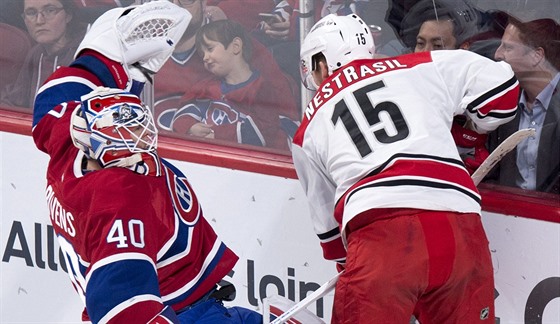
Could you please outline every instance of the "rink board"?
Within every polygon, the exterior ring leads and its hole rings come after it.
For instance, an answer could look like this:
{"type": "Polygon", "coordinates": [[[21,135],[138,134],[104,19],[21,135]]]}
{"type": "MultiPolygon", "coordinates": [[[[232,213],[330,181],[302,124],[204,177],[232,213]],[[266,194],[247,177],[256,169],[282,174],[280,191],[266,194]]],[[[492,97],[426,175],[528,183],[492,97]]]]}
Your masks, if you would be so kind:
{"type": "MultiPolygon", "coordinates": [[[[230,305],[239,305],[259,310],[259,300],[268,294],[277,293],[297,301],[333,276],[335,272],[334,265],[323,260],[318,240],[313,232],[304,195],[299,183],[293,178],[240,170],[172,159],[173,163],[187,175],[201,202],[206,217],[225,241],[240,257],[232,275],[226,278],[237,287],[237,297],[230,305]]],[[[0,131],[1,182],[0,195],[1,214],[0,223],[0,251],[2,258],[0,265],[0,323],[80,323],[83,304],[71,286],[59,257],[59,248],[50,225],[44,194],[47,156],[36,149],[30,136],[0,131]]],[[[483,220],[490,242],[496,281],[496,314],[501,323],[532,323],[539,318],[545,323],[560,323],[560,257],[560,226],[558,222],[511,216],[506,213],[483,212],[483,220]]],[[[328,321],[332,304],[332,294],[308,308],[328,321]]]]}

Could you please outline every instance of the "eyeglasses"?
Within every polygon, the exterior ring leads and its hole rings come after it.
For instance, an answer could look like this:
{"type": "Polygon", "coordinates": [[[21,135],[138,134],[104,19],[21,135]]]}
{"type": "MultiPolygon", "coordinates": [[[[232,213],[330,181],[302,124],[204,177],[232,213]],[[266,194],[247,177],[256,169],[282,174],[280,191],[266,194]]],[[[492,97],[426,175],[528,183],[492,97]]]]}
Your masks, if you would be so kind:
{"type": "Polygon", "coordinates": [[[65,9],[63,7],[47,6],[43,8],[39,10],[38,10],[34,8],[29,8],[24,11],[22,15],[23,18],[29,21],[35,21],[38,19],[38,15],[41,14],[45,20],[50,20],[53,18],[60,12],[65,9]]]}

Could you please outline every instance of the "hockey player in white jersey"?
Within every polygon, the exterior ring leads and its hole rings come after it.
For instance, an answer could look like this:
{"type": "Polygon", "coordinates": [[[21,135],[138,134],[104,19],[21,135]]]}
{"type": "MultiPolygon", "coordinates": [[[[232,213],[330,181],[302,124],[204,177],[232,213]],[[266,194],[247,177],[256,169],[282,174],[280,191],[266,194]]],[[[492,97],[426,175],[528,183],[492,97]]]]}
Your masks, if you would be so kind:
{"type": "Polygon", "coordinates": [[[332,323],[407,323],[413,314],[421,323],[494,323],[494,297],[493,272],[488,242],[480,220],[481,198],[459,155],[450,130],[453,116],[465,113],[474,121],[477,132],[488,133],[515,116],[519,86],[509,65],[492,61],[476,54],[461,50],[426,52],[372,60],[375,48],[368,26],[357,15],[339,16],[329,15],[317,22],[305,39],[301,48],[301,69],[304,86],[317,91],[305,109],[302,122],[293,140],[293,158],[297,173],[310,204],[310,213],[326,259],[337,261],[338,270],[344,270],[337,283],[332,318],[332,323]]]}

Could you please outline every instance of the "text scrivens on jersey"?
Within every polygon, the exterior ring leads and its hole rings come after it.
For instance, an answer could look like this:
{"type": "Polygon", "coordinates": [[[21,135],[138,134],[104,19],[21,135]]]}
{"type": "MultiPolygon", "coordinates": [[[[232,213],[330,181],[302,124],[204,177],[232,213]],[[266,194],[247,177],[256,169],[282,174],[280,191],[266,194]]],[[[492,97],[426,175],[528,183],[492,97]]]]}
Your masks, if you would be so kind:
{"type": "Polygon", "coordinates": [[[69,235],[75,238],[76,232],[73,222],[74,220],[72,213],[68,212],[62,207],[54,193],[53,188],[49,185],[46,190],[46,196],[49,209],[51,221],[53,225],[57,226],[69,235]]]}

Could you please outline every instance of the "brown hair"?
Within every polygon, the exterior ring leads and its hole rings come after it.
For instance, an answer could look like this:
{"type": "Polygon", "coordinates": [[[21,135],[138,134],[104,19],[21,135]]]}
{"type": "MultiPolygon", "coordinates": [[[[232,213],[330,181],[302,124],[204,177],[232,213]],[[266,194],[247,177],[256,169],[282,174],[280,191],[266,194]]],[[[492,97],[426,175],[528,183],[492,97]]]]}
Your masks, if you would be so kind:
{"type": "Polygon", "coordinates": [[[232,20],[227,19],[225,20],[220,20],[214,21],[202,26],[197,32],[196,37],[196,47],[197,51],[201,51],[202,46],[209,45],[205,42],[204,38],[221,43],[226,49],[236,37],[241,38],[243,45],[243,58],[249,64],[252,57],[252,42],[249,35],[242,25],[232,20]]]}
{"type": "Polygon", "coordinates": [[[528,46],[535,49],[539,47],[543,48],[546,58],[551,65],[558,70],[560,70],[560,25],[553,20],[548,18],[535,20],[527,22],[523,22],[511,16],[508,22],[519,30],[519,36],[521,41],[528,46]]]}

